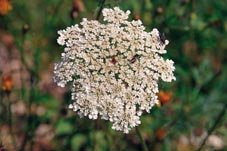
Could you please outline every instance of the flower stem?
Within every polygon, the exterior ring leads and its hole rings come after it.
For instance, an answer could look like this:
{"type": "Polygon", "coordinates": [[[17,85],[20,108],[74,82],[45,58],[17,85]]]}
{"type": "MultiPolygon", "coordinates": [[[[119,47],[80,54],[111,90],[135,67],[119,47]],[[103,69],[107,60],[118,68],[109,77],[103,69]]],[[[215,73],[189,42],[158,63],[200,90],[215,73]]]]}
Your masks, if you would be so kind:
{"type": "Polygon", "coordinates": [[[143,151],[149,151],[144,139],[143,138],[140,131],[138,127],[136,127],[136,132],[140,140],[140,141],[142,144],[143,151]]]}

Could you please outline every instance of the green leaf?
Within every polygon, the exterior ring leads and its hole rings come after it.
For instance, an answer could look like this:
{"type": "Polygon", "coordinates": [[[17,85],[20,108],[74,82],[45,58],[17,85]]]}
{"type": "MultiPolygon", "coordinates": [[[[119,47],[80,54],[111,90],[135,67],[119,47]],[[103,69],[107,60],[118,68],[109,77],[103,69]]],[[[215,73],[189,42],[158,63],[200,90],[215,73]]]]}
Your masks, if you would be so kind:
{"type": "Polygon", "coordinates": [[[65,120],[60,120],[56,126],[56,134],[59,135],[69,134],[72,133],[73,129],[73,127],[71,123],[65,120]]]}
{"type": "Polygon", "coordinates": [[[74,135],[71,140],[71,147],[73,151],[75,151],[79,150],[82,145],[85,144],[86,140],[86,137],[85,136],[81,134],[76,134],[78,135],[74,135]]]}

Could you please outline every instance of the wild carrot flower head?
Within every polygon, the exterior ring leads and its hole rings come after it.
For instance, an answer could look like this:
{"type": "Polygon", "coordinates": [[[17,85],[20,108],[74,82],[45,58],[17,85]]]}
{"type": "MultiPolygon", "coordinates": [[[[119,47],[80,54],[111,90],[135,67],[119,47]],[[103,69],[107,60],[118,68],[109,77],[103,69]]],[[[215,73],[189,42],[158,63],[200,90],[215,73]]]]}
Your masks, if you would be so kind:
{"type": "Polygon", "coordinates": [[[166,53],[165,47],[169,41],[161,39],[158,30],[154,29],[150,32],[146,32],[145,28],[140,20],[127,21],[130,11],[125,12],[116,7],[112,9],[105,8],[102,12],[104,17],[104,24],[94,20],[89,21],[85,19],[78,25],[72,26],[58,32],[60,36],[57,41],[61,45],[65,46],[64,51],[61,55],[61,61],[55,65],[54,74],[54,80],[59,86],[63,87],[70,82],[72,83],[72,97],[73,103],[68,106],[81,116],[86,116],[90,119],[96,119],[99,117],[103,119],[108,120],[113,123],[111,128],[128,133],[130,129],[140,124],[140,117],[144,111],[149,112],[153,105],[157,102],[158,82],[160,79],[167,82],[170,82],[175,79],[173,72],[175,69],[173,61],[168,59],[166,61],[161,55],[166,53]]]}

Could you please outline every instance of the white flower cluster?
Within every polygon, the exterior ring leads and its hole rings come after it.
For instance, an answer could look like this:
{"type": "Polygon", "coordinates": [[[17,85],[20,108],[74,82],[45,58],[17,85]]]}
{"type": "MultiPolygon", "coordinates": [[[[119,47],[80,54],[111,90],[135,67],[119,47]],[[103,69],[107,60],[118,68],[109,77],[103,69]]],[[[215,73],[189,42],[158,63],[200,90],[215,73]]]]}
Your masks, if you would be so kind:
{"type": "Polygon", "coordinates": [[[154,29],[150,32],[146,32],[145,28],[140,20],[127,21],[130,11],[125,12],[116,7],[112,9],[103,9],[103,14],[105,23],[103,24],[95,20],[88,21],[86,18],[78,25],[72,26],[58,32],[59,33],[58,44],[65,46],[64,52],[61,56],[61,62],[55,64],[54,78],[58,85],[64,87],[67,83],[72,81],[72,99],[74,102],[68,107],[71,108],[81,116],[88,116],[89,119],[96,119],[100,117],[113,123],[112,128],[123,132],[128,133],[130,129],[140,124],[140,117],[144,111],[149,112],[152,107],[157,101],[158,83],[159,79],[168,82],[175,80],[173,73],[175,69],[173,60],[165,60],[159,55],[166,53],[165,47],[169,41],[161,39],[158,30],[154,29]]]}

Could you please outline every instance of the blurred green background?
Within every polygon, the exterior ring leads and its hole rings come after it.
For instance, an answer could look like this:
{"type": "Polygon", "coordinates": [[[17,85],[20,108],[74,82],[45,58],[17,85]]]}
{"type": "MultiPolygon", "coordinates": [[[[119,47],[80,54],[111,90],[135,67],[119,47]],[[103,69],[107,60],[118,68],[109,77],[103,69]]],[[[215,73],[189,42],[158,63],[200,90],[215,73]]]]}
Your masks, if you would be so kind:
{"type": "Polygon", "coordinates": [[[175,75],[177,80],[171,84],[160,83],[160,91],[159,95],[160,105],[153,108],[150,114],[142,115],[142,123],[139,128],[146,145],[150,151],[192,151],[200,149],[207,151],[227,151],[227,117],[226,113],[227,97],[227,0],[177,0],[173,1],[167,0],[104,0],[31,0],[0,0],[0,94],[0,151],[109,151],[138,151],[143,150],[142,144],[134,128],[128,135],[112,130],[110,123],[102,120],[91,121],[86,118],[80,118],[66,108],[71,101],[69,88],[60,88],[55,85],[52,79],[53,73],[53,64],[59,60],[63,48],[56,44],[57,31],[73,24],[79,23],[83,17],[90,19],[95,19],[101,7],[108,7],[119,6],[122,10],[131,10],[131,19],[141,19],[146,27],[147,32],[156,27],[165,34],[170,43],[167,47],[168,53],[164,56],[174,60],[176,67],[175,75]]]}

